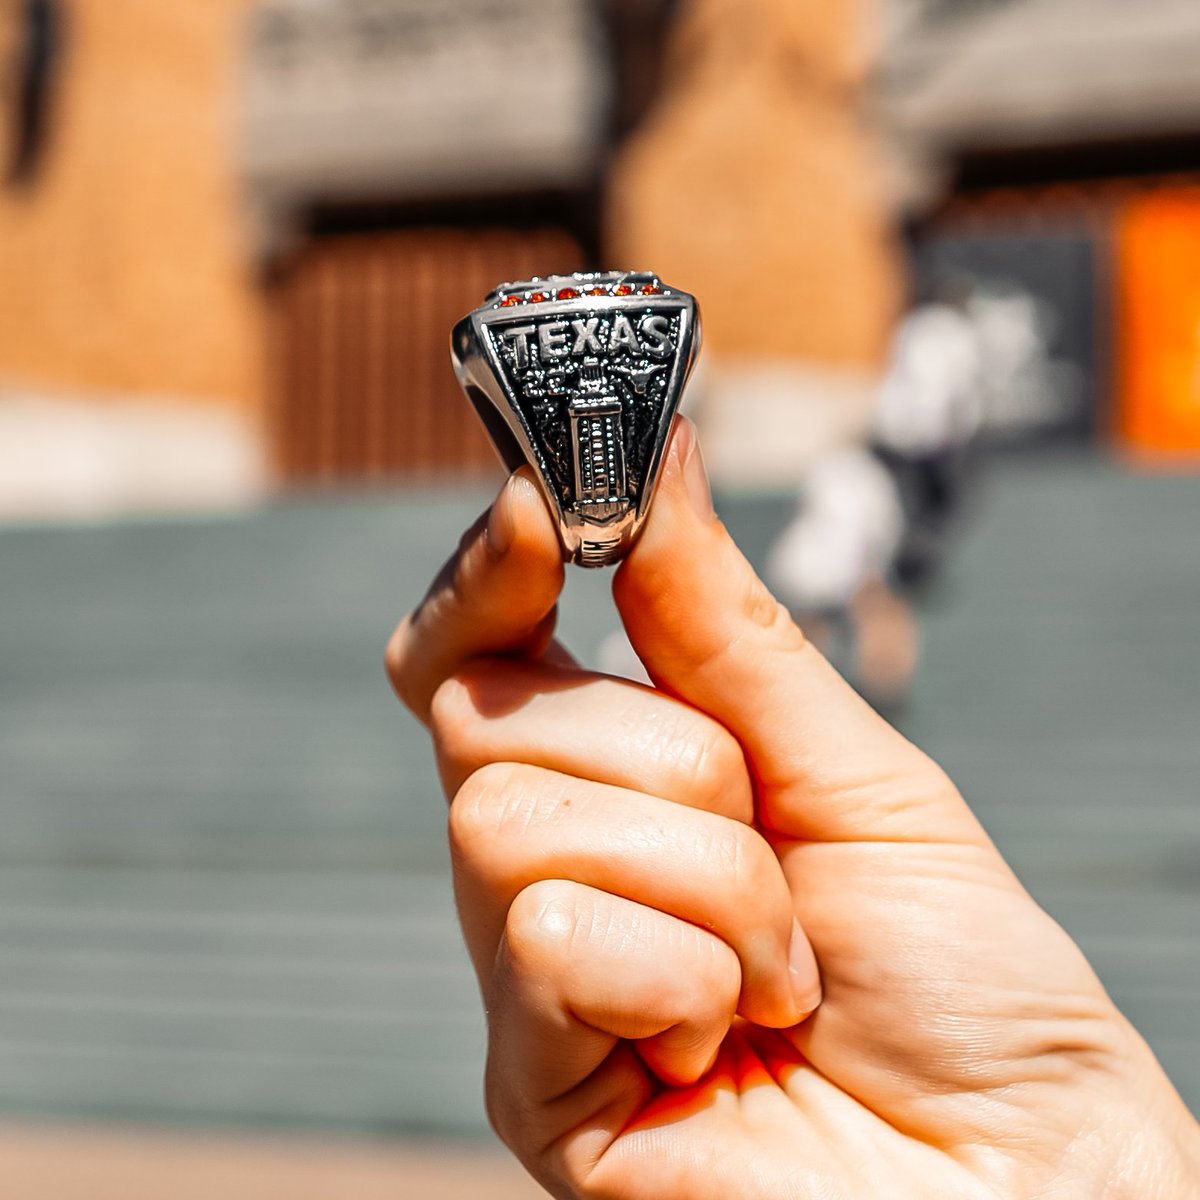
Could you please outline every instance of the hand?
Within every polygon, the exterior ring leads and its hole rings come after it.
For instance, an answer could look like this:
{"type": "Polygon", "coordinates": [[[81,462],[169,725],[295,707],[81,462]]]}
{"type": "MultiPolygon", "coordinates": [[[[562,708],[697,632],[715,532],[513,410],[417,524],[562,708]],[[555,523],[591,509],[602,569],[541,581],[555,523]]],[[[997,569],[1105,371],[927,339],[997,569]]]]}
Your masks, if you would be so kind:
{"type": "Polygon", "coordinates": [[[389,671],[400,696],[431,729],[448,796],[457,904],[489,1018],[487,1101],[494,1126],[531,1172],[556,1196],[660,1200],[997,1197],[1179,1197],[1196,1194],[1200,1168],[1197,1128],[1142,1040],[1115,1009],[1076,946],[1025,892],[940,769],[876,716],[814,651],[757,579],[714,516],[691,427],[678,424],[650,522],[613,582],[617,608],[656,689],[583,672],[551,637],[563,570],[554,529],[530,479],[516,474],[388,648],[389,671]]]}

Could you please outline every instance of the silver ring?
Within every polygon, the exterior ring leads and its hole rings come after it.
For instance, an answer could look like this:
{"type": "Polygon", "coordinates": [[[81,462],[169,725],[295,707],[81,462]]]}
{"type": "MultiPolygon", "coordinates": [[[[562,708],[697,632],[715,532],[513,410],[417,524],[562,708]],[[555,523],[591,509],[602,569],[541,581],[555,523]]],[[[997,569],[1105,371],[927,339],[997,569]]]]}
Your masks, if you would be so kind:
{"type": "Polygon", "coordinates": [[[698,310],[692,295],[664,285],[655,274],[613,272],[542,277],[497,286],[482,305],[453,326],[450,351],[458,380],[477,411],[504,465],[511,471],[529,462],[557,519],[566,558],[584,567],[614,565],[628,552],[648,513],[673,418],[700,345],[698,310]]]}

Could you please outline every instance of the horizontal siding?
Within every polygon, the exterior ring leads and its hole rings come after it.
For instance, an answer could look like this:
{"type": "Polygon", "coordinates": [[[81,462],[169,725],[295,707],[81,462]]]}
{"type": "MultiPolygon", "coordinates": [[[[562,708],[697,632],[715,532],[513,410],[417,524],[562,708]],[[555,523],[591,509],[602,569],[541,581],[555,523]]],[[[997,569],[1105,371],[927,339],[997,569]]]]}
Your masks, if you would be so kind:
{"type": "MultiPolygon", "coordinates": [[[[445,811],[424,734],[392,699],[380,668],[384,638],[487,498],[485,490],[407,490],[382,499],[287,504],[233,519],[0,532],[0,1113],[73,1114],[234,1123],[479,1132],[486,1128],[479,1094],[485,1040],[475,984],[457,933],[444,842],[445,811]]],[[[1200,856],[1200,813],[1194,802],[1200,759],[1194,721],[1200,642],[1192,635],[1199,478],[1128,478],[1095,463],[1006,464],[953,564],[945,600],[926,616],[926,656],[906,730],[945,763],[1038,899],[1077,937],[1193,1104],[1200,1102],[1200,856]]],[[[562,636],[586,658],[613,624],[606,576],[571,573],[562,636]]],[[[731,528],[759,553],[784,505],[723,503],[731,528]]]]}

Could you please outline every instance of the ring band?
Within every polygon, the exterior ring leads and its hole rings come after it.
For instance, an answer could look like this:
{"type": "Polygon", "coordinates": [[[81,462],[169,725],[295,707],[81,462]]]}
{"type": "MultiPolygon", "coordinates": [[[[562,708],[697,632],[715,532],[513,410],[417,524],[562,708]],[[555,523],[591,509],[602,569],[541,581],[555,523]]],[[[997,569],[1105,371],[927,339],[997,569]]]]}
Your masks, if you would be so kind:
{"type": "Polygon", "coordinates": [[[610,272],[546,277],[497,286],[481,306],[454,325],[450,352],[458,380],[479,415],[503,463],[511,471],[529,462],[555,516],[566,558],[584,567],[614,565],[628,552],[649,511],[672,421],[700,344],[697,306],[692,295],[666,286],[654,274],[610,272]]]}

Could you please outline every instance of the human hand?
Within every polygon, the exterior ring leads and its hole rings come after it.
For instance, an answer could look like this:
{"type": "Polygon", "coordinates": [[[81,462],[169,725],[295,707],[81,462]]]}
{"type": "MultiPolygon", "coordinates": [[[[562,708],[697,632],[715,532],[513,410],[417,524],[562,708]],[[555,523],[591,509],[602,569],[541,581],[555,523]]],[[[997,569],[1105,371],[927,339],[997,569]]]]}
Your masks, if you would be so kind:
{"type": "Polygon", "coordinates": [[[583,672],[551,637],[562,569],[556,534],[531,482],[516,475],[389,646],[389,671],[402,698],[431,727],[447,792],[458,908],[489,1016],[488,1108],[498,1133],[554,1195],[628,1200],[910,1197],[1187,1197],[1200,1189],[1198,1131],[1144,1043],[1115,1009],[1076,946],[1024,891],[940,769],[866,707],[798,633],[715,520],[690,426],[678,426],[651,519],[613,584],[623,622],[658,690],[583,672]]]}

